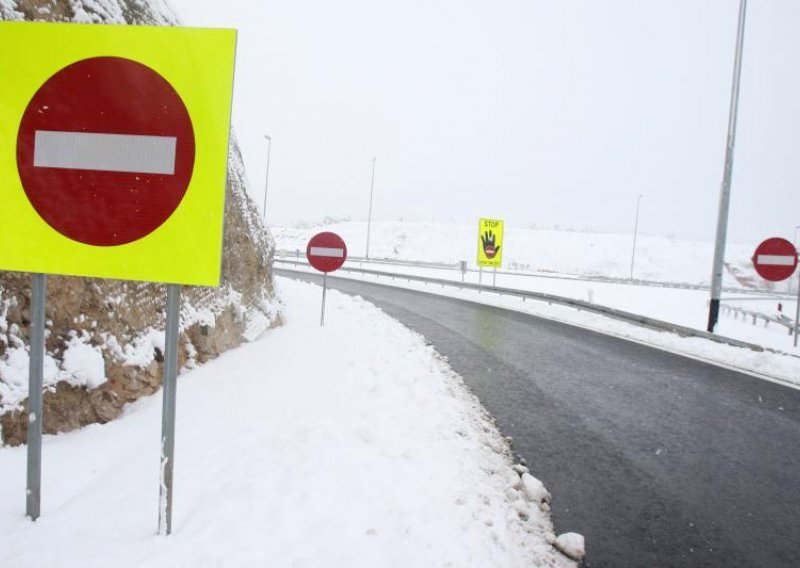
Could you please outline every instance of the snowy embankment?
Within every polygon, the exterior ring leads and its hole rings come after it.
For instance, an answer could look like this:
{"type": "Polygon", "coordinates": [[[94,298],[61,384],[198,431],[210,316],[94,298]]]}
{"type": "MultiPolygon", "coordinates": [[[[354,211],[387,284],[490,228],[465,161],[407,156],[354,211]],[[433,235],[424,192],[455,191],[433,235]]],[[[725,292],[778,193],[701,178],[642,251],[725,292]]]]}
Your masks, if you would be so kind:
{"type": "MultiPolygon", "coordinates": [[[[349,566],[477,566],[574,566],[548,543],[555,540],[547,511],[548,494],[534,478],[514,472],[506,442],[459,379],[422,339],[362,300],[330,292],[325,328],[319,328],[319,287],[280,279],[286,325],[179,378],[173,535],[156,537],[160,416],[160,395],[130,405],[121,419],[68,434],[44,437],[42,516],[35,524],[24,518],[25,448],[3,448],[0,452],[0,528],[4,566],[349,566]]],[[[582,545],[582,539],[563,535],[558,544],[582,545]]]]}

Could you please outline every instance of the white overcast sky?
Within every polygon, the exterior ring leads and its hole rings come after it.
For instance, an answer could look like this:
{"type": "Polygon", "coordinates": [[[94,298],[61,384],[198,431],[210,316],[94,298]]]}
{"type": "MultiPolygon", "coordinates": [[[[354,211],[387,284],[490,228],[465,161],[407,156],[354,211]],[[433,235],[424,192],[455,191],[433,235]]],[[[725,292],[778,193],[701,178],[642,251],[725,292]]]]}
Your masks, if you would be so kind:
{"type": "MultiPolygon", "coordinates": [[[[273,138],[267,210],[270,225],[335,216],[367,219],[371,157],[376,156],[374,219],[474,222],[481,216],[500,218],[515,225],[594,227],[601,230],[632,232],[637,195],[642,194],[640,231],[713,241],[723,166],[739,0],[406,0],[268,1],[170,0],[185,25],[237,28],[239,32],[233,122],[242,147],[254,200],[262,206],[267,133],[273,138]]],[[[772,235],[792,239],[800,218],[798,179],[800,148],[800,3],[795,0],[749,0],[729,232],[730,241],[750,244],[772,235]]]]}

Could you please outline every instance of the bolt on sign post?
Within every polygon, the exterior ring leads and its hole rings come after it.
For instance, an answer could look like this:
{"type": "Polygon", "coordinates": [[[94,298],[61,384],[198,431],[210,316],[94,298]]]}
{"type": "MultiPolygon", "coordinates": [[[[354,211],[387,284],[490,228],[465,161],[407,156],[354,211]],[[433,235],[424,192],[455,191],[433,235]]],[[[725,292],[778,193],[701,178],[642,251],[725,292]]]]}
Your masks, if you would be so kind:
{"type": "Polygon", "coordinates": [[[7,237],[0,249],[0,269],[33,273],[29,415],[27,515],[35,521],[40,512],[43,320],[46,274],[54,274],[160,282],[168,284],[159,528],[162,535],[171,533],[175,392],[180,285],[218,286],[220,275],[224,205],[236,36],[235,30],[10,22],[0,22],[0,50],[16,56],[0,58],[0,173],[2,197],[0,223],[7,237]]]}
{"type": "MultiPolygon", "coordinates": [[[[791,277],[797,268],[798,262],[798,253],[793,243],[783,238],[773,237],[766,240],[759,244],[754,253],[752,260],[757,273],[763,278],[769,281],[782,281],[791,277]]],[[[794,348],[798,346],[797,332],[800,321],[800,282],[799,280],[795,322],[793,333],[794,348]]]]}
{"type": "Polygon", "coordinates": [[[500,220],[481,218],[479,222],[477,263],[479,267],[491,267],[495,269],[500,268],[502,264],[503,240],[503,232],[504,222],[500,220]]]}
{"type": "Polygon", "coordinates": [[[320,325],[324,326],[325,307],[327,283],[327,273],[337,270],[343,265],[347,257],[347,248],[343,239],[337,234],[330,232],[323,232],[317,234],[311,238],[307,246],[306,255],[310,265],[317,270],[323,272],[323,281],[322,300],[320,325]]]}

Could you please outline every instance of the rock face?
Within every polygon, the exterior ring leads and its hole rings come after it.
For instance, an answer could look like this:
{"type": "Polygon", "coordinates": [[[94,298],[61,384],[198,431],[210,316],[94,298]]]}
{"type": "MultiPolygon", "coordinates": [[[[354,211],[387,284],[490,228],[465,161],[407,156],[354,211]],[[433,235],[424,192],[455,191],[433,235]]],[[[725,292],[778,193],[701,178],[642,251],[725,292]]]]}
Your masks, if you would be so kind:
{"type": "MultiPolygon", "coordinates": [[[[92,423],[110,421],[119,415],[124,404],[155,392],[161,387],[166,300],[166,286],[160,284],[57,276],[49,276],[47,285],[45,386],[43,428],[46,434],[67,431],[92,423]]],[[[272,285],[272,259],[274,244],[247,192],[243,166],[235,137],[230,140],[221,285],[217,288],[184,287],[182,291],[181,326],[179,361],[184,369],[200,364],[280,323],[280,316],[272,285]]],[[[16,445],[27,441],[27,354],[31,277],[27,274],[0,271],[0,433],[4,444],[16,445]]],[[[0,0],[0,19],[174,25],[178,19],[161,0],[0,0]]],[[[13,246],[13,234],[1,246],[13,246]]]]}

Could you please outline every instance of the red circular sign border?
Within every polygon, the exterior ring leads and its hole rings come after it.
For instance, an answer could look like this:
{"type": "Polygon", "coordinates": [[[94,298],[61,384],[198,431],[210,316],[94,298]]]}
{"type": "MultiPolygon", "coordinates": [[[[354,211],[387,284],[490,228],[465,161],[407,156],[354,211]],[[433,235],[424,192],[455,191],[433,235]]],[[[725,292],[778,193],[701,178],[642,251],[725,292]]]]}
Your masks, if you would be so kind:
{"type": "Polygon", "coordinates": [[[763,278],[769,281],[776,282],[785,280],[792,277],[798,265],[798,259],[797,252],[794,245],[786,239],[778,237],[772,237],[761,242],[756,249],[751,260],[758,274],[763,278]],[[794,263],[792,266],[759,265],[756,260],[760,254],[769,254],[781,256],[794,256],[794,263]]]}
{"type": "Polygon", "coordinates": [[[311,266],[320,272],[327,273],[336,271],[343,265],[347,257],[347,249],[346,244],[342,238],[336,233],[326,231],[316,234],[309,240],[306,250],[306,256],[311,266]],[[344,253],[342,258],[322,257],[312,256],[310,252],[313,245],[315,247],[338,248],[342,248],[344,253]]]}
{"type": "Polygon", "coordinates": [[[142,239],[160,227],[176,210],[185,196],[192,178],[196,154],[196,142],[191,117],[185,104],[175,88],[159,73],[143,63],[121,57],[103,56],[79,60],[59,70],[41,85],[27,105],[18,129],[16,155],[20,180],[29,201],[44,222],[65,237],[83,244],[105,247],[123,245],[142,239]],[[173,175],[33,167],[34,139],[36,130],[160,136],[174,136],[176,140],[175,171],[173,175]],[[113,104],[120,99],[129,104],[123,106],[113,104]]]}

